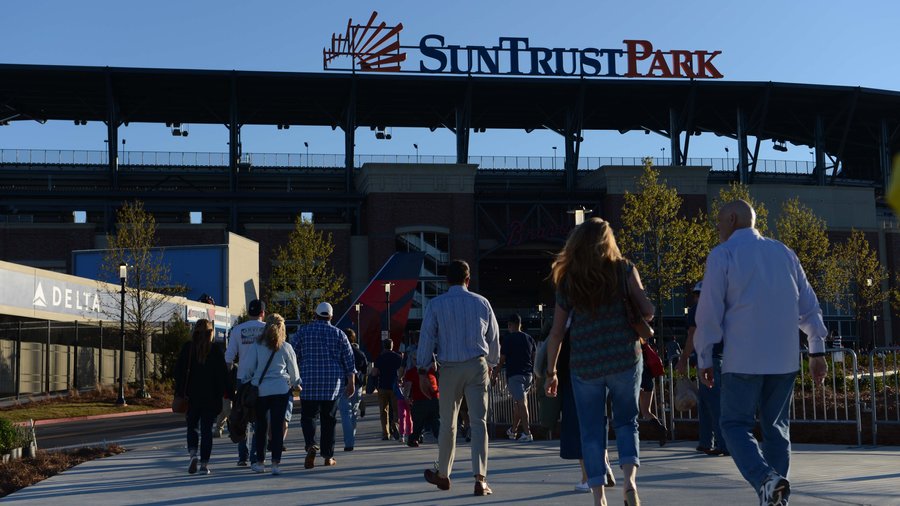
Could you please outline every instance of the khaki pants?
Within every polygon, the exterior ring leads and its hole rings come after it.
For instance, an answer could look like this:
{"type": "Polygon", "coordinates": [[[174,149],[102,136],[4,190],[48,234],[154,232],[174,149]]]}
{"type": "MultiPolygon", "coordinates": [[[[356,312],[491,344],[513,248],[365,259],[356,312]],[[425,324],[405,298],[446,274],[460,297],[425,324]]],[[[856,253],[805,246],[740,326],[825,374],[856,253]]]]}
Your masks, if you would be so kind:
{"type": "Polygon", "coordinates": [[[397,414],[397,399],[393,390],[388,389],[384,390],[379,389],[378,394],[380,410],[380,419],[382,430],[382,438],[390,438],[393,433],[399,433],[397,414]]]}
{"type": "Polygon", "coordinates": [[[487,476],[488,445],[486,417],[488,402],[489,370],[485,357],[478,357],[467,361],[451,363],[446,362],[441,364],[439,380],[439,388],[440,396],[439,403],[441,423],[439,441],[439,454],[438,471],[443,476],[450,477],[455,455],[457,419],[461,403],[464,395],[468,406],[470,423],[472,471],[474,475],[487,476]]]}

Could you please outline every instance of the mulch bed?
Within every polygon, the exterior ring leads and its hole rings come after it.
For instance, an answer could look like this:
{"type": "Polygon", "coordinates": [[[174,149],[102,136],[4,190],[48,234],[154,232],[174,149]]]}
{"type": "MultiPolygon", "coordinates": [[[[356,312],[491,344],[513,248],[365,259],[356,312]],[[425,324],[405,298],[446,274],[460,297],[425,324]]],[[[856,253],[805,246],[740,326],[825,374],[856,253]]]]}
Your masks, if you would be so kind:
{"type": "Polygon", "coordinates": [[[69,451],[47,451],[39,450],[34,458],[25,458],[0,465],[0,498],[16,491],[44,480],[86,461],[107,457],[125,452],[125,448],[114,443],[103,447],[96,447],[82,448],[69,451]]]}

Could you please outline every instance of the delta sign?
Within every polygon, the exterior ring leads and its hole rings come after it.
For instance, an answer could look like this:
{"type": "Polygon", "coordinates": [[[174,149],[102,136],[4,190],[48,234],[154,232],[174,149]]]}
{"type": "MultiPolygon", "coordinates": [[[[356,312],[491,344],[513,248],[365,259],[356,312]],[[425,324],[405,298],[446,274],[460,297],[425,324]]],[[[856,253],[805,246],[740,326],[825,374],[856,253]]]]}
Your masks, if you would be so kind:
{"type": "Polygon", "coordinates": [[[624,39],[620,48],[551,48],[535,46],[527,37],[499,37],[496,46],[459,45],[451,43],[442,35],[432,34],[424,35],[416,46],[405,46],[400,43],[401,22],[393,26],[376,21],[377,12],[373,12],[367,24],[354,24],[350,18],[345,32],[332,34],[331,46],[323,49],[323,70],[362,72],[403,72],[437,74],[526,76],[562,76],[620,78],[665,78],[718,79],[724,77],[713,61],[722,51],[696,50],[666,50],[655,48],[650,40],[624,39]],[[409,55],[417,55],[417,62],[408,63],[409,55]]]}

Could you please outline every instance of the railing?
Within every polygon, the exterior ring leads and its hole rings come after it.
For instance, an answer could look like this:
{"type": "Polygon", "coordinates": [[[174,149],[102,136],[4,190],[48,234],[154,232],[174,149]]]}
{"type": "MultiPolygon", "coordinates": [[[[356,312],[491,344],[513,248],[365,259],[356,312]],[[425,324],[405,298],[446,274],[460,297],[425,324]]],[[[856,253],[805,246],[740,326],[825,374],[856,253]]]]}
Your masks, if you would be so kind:
{"type": "MultiPolygon", "coordinates": [[[[213,152],[123,151],[118,154],[120,168],[139,167],[225,167],[229,166],[228,153],[213,152]]],[[[99,166],[108,164],[108,152],[100,150],[56,150],[0,149],[0,165],[74,165],[99,166]]],[[[253,168],[296,168],[305,167],[328,168],[341,168],[345,166],[344,154],[268,153],[245,153],[239,161],[253,168]]],[[[468,156],[468,163],[478,165],[479,169],[562,170],[566,161],[563,157],[527,156],[468,156]]],[[[358,168],[367,163],[420,164],[456,164],[455,155],[385,155],[361,154],[354,156],[354,166],[358,168]]],[[[812,174],[815,163],[810,161],[770,160],[758,160],[757,172],[781,174],[812,174]]],[[[642,166],[644,157],[633,157],[579,157],[577,164],[577,170],[593,170],[603,166],[642,166]]],[[[736,171],[738,160],[734,158],[688,158],[687,166],[708,166],[714,171],[736,171]]],[[[653,157],[654,164],[664,166],[672,163],[671,158],[653,157]]]]}
{"type": "Polygon", "coordinates": [[[900,424],[900,367],[898,367],[898,355],[900,346],[875,348],[869,354],[869,376],[871,392],[871,404],[867,408],[871,415],[872,444],[877,446],[877,434],[879,424],[900,424]],[[876,362],[880,362],[880,367],[876,367],[876,362]]]}

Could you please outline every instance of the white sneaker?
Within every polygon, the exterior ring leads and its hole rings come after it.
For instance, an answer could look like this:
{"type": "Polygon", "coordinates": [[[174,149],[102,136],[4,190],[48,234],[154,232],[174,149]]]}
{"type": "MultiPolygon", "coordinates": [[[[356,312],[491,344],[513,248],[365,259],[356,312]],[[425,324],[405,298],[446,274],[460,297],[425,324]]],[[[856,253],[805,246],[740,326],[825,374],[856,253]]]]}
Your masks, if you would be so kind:
{"type": "Polygon", "coordinates": [[[522,433],[517,439],[517,441],[522,442],[526,442],[533,441],[534,439],[532,434],[530,434],[522,433]]]}
{"type": "Polygon", "coordinates": [[[253,463],[251,466],[251,470],[256,473],[263,473],[265,472],[265,468],[264,464],[258,463],[253,463]]]}
{"type": "Polygon", "coordinates": [[[790,486],[788,481],[776,473],[771,472],[759,489],[758,494],[760,498],[760,506],[787,506],[790,493],[790,486]]]}
{"type": "Polygon", "coordinates": [[[586,493],[590,493],[591,489],[587,483],[588,482],[579,482],[579,483],[575,485],[574,490],[577,492],[586,493]]]}
{"type": "Polygon", "coordinates": [[[278,475],[282,474],[280,472],[279,465],[277,464],[272,464],[271,470],[271,474],[274,475],[278,475]]]}
{"type": "Polygon", "coordinates": [[[509,440],[510,439],[515,440],[517,435],[515,430],[511,427],[506,431],[506,434],[509,440]]]}

